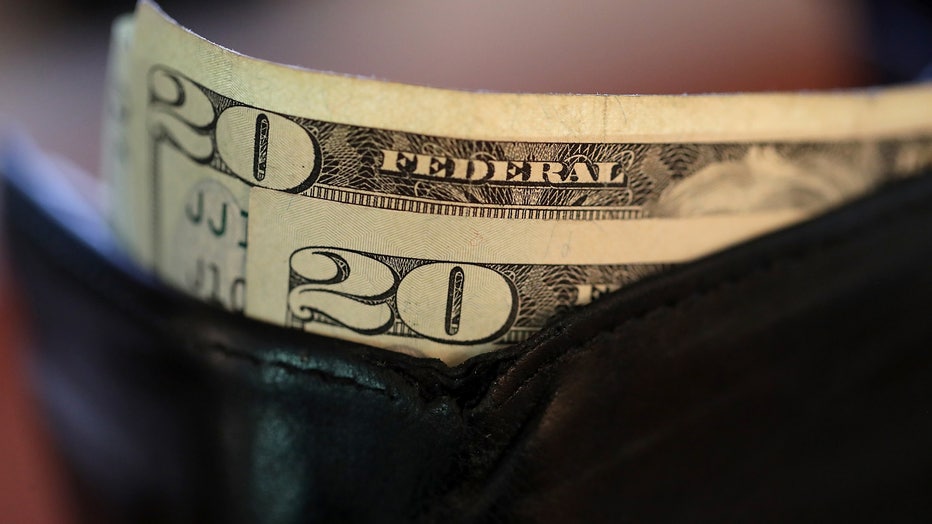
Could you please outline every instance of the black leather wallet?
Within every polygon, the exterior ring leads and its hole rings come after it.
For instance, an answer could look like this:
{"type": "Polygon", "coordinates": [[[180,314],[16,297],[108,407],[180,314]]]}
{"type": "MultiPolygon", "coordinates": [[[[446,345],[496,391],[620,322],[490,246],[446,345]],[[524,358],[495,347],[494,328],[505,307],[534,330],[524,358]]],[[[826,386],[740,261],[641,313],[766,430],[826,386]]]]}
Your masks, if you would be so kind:
{"type": "Polygon", "coordinates": [[[121,259],[102,222],[86,209],[48,202],[51,176],[26,162],[8,162],[4,209],[9,251],[33,315],[36,338],[35,377],[54,430],[92,522],[398,522],[783,521],[787,520],[892,521],[927,520],[932,511],[932,172],[896,183],[817,218],[649,278],[559,320],[527,342],[450,368],[441,363],[268,325],[203,305],[165,288],[121,259]]]}

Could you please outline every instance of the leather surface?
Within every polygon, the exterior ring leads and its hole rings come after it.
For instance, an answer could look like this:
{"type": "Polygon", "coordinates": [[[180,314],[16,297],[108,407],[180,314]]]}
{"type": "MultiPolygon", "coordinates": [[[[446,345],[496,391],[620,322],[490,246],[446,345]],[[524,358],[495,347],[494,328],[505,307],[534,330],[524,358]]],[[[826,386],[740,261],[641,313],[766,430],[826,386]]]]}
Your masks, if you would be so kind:
{"type": "Polygon", "coordinates": [[[614,294],[559,321],[523,345],[448,368],[440,363],[262,324],[180,297],[78,240],[24,194],[11,187],[4,202],[10,251],[31,305],[38,342],[36,376],[50,418],[93,521],[146,522],[469,522],[518,521],[924,520],[932,511],[932,321],[932,176],[926,175],[888,187],[820,218],[665,273],[614,294]]]}

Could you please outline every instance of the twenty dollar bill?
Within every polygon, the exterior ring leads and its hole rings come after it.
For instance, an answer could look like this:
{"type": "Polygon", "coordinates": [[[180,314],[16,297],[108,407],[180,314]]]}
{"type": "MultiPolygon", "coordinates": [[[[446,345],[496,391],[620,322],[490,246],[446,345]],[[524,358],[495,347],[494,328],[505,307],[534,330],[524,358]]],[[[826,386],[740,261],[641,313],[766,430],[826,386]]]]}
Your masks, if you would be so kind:
{"type": "Polygon", "coordinates": [[[908,175],[932,163],[932,87],[916,86],[861,92],[708,96],[583,96],[465,93],[325,74],[263,62],[230,52],[181,28],[150,3],[141,2],[133,20],[118,28],[111,77],[121,110],[107,123],[115,142],[106,161],[113,190],[113,223],[120,239],[140,263],[177,288],[232,311],[284,325],[454,362],[525,338],[549,320],[665,266],[688,260],[806,217],[866,191],[888,179],[908,175]]]}

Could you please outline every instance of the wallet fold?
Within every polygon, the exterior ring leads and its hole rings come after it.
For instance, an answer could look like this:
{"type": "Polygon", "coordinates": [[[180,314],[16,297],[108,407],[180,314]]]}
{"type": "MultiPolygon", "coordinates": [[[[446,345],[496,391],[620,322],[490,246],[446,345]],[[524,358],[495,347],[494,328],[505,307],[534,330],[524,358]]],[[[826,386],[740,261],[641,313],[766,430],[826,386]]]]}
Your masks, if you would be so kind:
{"type": "Polygon", "coordinates": [[[32,318],[34,379],[59,446],[72,471],[89,522],[461,522],[536,521],[917,520],[932,513],[932,225],[932,173],[888,185],[812,220],[655,275],[557,320],[527,342],[456,366],[270,325],[217,309],[168,289],[126,261],[77,234],[29,188],[8,183],[4,199],[7,248],[32,318]]]}

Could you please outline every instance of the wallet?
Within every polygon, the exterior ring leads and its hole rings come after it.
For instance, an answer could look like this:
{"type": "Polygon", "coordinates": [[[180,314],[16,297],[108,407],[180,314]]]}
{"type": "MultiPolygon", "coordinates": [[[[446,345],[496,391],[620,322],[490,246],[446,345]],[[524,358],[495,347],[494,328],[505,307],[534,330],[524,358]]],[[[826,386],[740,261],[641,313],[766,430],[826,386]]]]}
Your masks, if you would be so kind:
{"type": "Polygon", "coordinates": [[[226,523],[383,522],[929,521],[932,503],[932,172],[894,182],[811,220],[655,275],[560,318],[523,344],[473,358],[457,366],[257,322],[180,295],[139,270],[120,254],[100,213],[77,197],[54,163],[34,161],[23,146],[2,164],[6,182],[3,204],[8,251],[34,327],[33,378],[87,522],[222,522],[226,523]]]}

